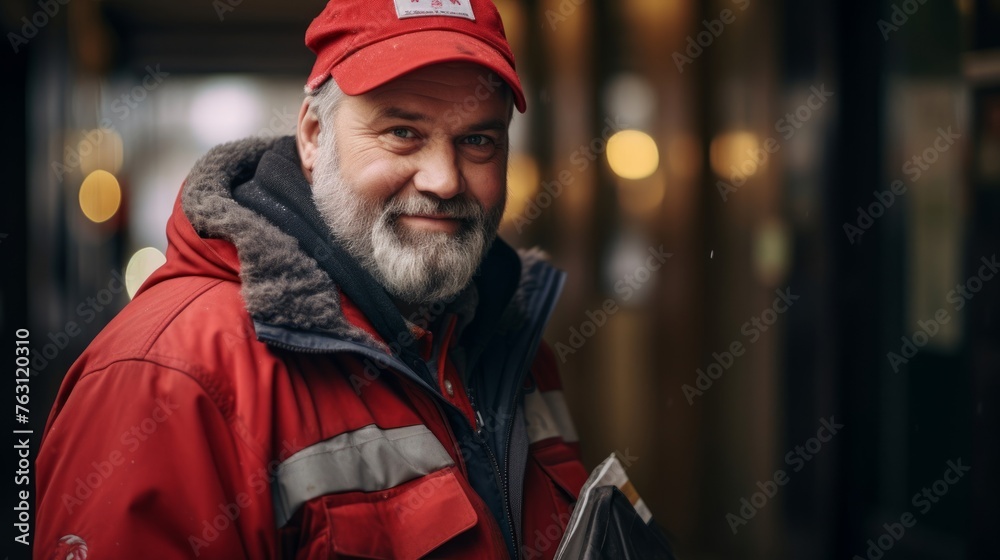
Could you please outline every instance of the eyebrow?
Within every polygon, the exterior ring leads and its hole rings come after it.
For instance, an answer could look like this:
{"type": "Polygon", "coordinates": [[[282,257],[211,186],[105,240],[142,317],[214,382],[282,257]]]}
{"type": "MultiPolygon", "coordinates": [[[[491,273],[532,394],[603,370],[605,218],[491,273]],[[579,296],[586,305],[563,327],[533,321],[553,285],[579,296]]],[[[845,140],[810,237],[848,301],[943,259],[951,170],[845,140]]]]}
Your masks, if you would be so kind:
{"type": "Polygon", "coordinates": [[[507,123],[499,119],[489,119],[487,120],[474,123],[463,129],[464,133],[487,130],[488,131],[504,132],[508,130],[508,126],[507,123]]]}
{"type": "MultiPolygon", "coordinates": [[[[432,120],[430,116],[425,114],[408,110],[394,106],[388,106],[377,111],[374,116],[374,120],[387,119],[397,119],[414,122],[428,122],[432,120]]],[[[508,130],[508,124],[501,119],[487,119],[482,121],[476,122],[462,128],[462,134],[478,131],[489,131],[504,132],[508,130]]]]}
{"type": "Polygon", "coordinates": [[[376,112],[375,119],[392,118],[416,122],[422,122],[429,121],[430,117],[424,114],[410,111],[398,107],[390,106],[376,112]]]}

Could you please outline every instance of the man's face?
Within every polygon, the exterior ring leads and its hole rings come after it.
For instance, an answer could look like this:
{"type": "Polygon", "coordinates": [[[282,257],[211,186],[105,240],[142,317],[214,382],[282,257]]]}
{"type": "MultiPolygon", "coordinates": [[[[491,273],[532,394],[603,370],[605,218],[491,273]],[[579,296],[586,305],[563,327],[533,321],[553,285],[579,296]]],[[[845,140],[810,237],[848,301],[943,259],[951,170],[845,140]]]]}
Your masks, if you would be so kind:
{"type": "Polygon", "coordinates": [[[341,243],[397,298],[410,303],[422,303],[449,298],[467,285],[496,234],[506,201],[507,130],[510,103],[504,89],[496,86],[491,93],[484,85],[499,83],[486,69],[472,64],[439,64],[418,70],[360,96],[345,96],[331,118],[321,121],[312,176],[316,205],[341,243]]]}

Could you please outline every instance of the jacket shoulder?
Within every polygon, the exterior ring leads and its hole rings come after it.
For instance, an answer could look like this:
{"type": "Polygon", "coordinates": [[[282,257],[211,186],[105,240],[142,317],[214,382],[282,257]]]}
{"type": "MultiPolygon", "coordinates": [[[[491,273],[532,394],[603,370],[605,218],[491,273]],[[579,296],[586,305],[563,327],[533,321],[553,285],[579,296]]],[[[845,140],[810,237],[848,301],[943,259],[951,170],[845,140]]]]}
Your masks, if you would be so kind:
{"type": "Polygon", "coordinates": [[[255,469],[264,470],[229,418],[206,393],[205,388],[183,372],[146,360],[132,359],[113,362],[64,388],[50,419],[37,457],[39,529],[35,539],[39,557],[52,557],[67,535],[110,557],[135,557],[151,549],[161,558],[192,558],[192,552],[203,558],[225,558],[239,556],[246,535],[263,535],[270,541],[265,547],[273,552],[274,542],[264,530],[274,524],[263,478],[258,491],[248,486],[255,469]],[[235,503],[240,495],[263,498],[241,502],[240,516],[230,518],[239,530],[220,531],[207,555],[192,546],[191,536],[203,535],[202,520],[212,520],[219,512],[220,504],[235,503]]]}
{"type": "Polygon", "coordinates": [[[144,291],[126,306],[99,334],[72,366],[64,382],[64,390],[89,376],[105,370],[111,365],[130,362],[154,364],[183,373],[197,381],[224,411],[232,396],[226,374],[229,369],[226,365],[237,347],[256,342],[252,325],[239,293],[239,284],[215,278],[183,277],[162,282],[144,291]]]}

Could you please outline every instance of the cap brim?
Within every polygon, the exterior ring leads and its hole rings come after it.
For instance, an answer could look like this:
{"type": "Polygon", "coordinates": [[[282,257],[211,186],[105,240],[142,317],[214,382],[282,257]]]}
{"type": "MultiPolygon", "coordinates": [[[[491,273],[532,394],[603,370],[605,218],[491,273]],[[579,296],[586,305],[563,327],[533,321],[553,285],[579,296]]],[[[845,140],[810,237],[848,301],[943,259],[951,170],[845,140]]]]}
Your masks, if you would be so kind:
{"type": "Polygon", "coordinates": [[[309,86],[314,89],[332,75],[339,87],[348,95],[360,95],[419,68],[438,63],[463,61],[478,64],[493,71],[510,86],[513,93],[515,106],[523,114],[525,110],[526,102],[519,79],[513,67],[502,54],[484,42],[463,33],[443,30],[428,30],[403,34],[370,45],[354,53],[335,66],[310,77],[309,86]]]}

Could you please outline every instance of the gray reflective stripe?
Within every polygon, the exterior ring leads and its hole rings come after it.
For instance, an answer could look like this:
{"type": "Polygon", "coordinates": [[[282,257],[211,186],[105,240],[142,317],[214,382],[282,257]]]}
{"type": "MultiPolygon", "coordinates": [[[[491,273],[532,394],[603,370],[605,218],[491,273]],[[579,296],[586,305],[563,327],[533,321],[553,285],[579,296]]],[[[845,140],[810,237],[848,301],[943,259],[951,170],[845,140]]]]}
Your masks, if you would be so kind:
{"type": "Polygon", "coordinates": [[[567,442],[577,442],[578,438],[562,391],[558,390],[541,392],[537,390],[525,396],[525,415],[527,422],[528,436],[531,443],[554,437],[560,437],[567,442]]]}
{"type": "Polygon", "coordinates": [[[537,390],[525,395],[524,410],[527,426],[528,438],[530,443],[534,443],[548,438],[560,436],[560,432],[550,411],[540,391],[537,390]]]}
{"type": "Polygon", "coordinates": [[[562,390],[548,391],[541,393],[556,423],[565,442],[577,442],[579,439],[562,390]]]}
{"type": "Polygon", "coordinates": [[[454,464],[446,450],[425,425],[419,425],[383,430],[374,425],[370,425],[323,441],[297,452],[278,466],[272,486],[276,523],[279,528],[285,525],[300,507],[310,500],[327,494],[354,491],[373,492],[387,489],[454,464]]]}

